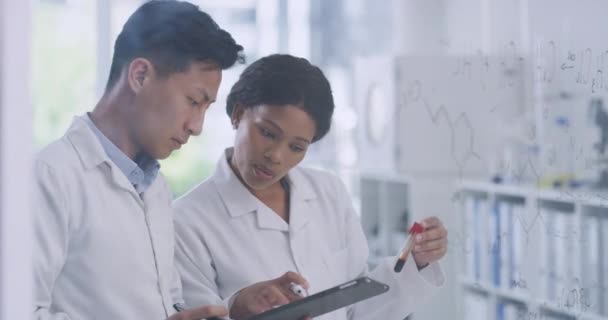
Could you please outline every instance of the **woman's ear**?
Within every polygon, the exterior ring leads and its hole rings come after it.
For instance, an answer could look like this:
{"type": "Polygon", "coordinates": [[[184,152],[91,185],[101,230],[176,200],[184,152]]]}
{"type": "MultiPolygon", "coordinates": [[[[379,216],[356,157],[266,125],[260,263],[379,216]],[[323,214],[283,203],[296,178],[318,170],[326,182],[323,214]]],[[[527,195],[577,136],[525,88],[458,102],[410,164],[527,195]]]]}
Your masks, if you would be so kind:
{"type": "Polygon", "coordinates": [[[237,104],[234,108],[231,115],[231,121],[233,129],[238,129],[238,126],[245,112],[245,107],[239,104],[237,104]]]}

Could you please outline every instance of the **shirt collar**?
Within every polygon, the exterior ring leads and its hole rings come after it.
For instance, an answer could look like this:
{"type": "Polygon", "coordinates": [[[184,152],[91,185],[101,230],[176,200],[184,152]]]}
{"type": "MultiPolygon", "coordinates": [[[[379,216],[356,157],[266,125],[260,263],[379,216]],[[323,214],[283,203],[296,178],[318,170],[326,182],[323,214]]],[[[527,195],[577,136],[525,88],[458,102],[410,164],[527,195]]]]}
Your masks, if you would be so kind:
{"type": "Polygon", "coordinates": [[[130,183],[134,186],[137,192],[141,194],[147,190],[156,177],[160,168],[160,165],[158,161],[146,155],[138,156],[135,162],[132,160],[109,139],[106,137],[92,121],[89,114],[83,117],[83,118],[87,124],[91,129],[101,144],[105,152],[110,159],[128,179],[130,183]]]}
{"type": "Polygon", "coordinates": [[[293,168],[289,173],[288,177],[290,181],[290,225],[288,226],[277,214],[273,212],[259,200],[246,188],[233,171],[228,162],[228,158],[232,153],[233,148],[227,148],[217,164],[216,170],[212,176],[212,180],[216,187],[231,217],[236,218],[255,211],[258,215],[258,223],[260,227],[265,228],[284,230],[298,228],[307,223],[312,213],[306,209],[307,202],[316,198],[316,194],[310,181],[306,176],[301,173],[299,168],[293,168]]]}

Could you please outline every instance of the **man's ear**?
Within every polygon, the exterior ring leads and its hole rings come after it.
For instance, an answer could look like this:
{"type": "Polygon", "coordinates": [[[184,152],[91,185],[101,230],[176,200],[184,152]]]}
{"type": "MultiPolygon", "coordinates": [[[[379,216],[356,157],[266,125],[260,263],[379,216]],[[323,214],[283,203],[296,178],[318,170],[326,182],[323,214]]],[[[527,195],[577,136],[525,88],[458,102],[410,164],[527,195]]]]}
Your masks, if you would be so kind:
{"type": "Polygon", "coordinates": [[[247,108],[240,104],[237,104],[232,111],[231,116],[231,120],[233,128],[234,129],[238,129],[238,126],[247,108]]]}
{"type": "Polygon", "coordinates": [[[141,90],[148,81],[153,76],[154,70],[152,63],[147,59],[143,58],[135,58],[129,65],[127,72],[127,79],[130,87],[133,92],[137,93],[141,91],[141,90]]]}

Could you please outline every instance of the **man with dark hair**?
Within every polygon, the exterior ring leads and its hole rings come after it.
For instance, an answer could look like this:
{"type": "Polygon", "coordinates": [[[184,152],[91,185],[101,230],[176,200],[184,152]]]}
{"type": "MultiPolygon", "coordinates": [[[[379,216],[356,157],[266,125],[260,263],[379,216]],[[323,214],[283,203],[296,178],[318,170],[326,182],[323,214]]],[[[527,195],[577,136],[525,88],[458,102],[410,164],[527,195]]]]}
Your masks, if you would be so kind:
{"type": "MultiPolygon", "coordinates": [[[[135,11],[125,24],[115,43],[112,65],[106,90],[92,112],[75,119],[65,135],[42,150],[35,161],[34,256],[34,318],[54,320],[81,319],[194,319],[227,315],[227,310],[222,306],[207,306],[176,313],[183,303],[180,280],[174,265],[174,234],[170,192],[159,170],[158,159],[166,158],[194,135],[200,135],[206,109],[215,101],[223,70],[242,60],[242,47],[225,31],[195,5],[177,1],[149,1],[135,11]]],[[[262,283],[247,292],[276,292],[274,288],[287,281],[305,284],[305,280],[291,273],[280,278],[262,283]]],[[[231,310],[244,307],[237,304],[231,310]]],[[[238,301],[254,301],[250,298],[238,301]]]]}

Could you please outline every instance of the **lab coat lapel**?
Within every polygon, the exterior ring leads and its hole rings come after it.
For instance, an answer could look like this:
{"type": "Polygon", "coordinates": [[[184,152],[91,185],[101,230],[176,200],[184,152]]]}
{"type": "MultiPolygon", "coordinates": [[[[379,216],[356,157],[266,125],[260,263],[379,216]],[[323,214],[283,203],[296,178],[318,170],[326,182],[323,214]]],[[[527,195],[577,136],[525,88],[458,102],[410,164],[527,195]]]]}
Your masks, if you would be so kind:
{"type": "Polygon", "coordinates": [[[232,152],[232,148],[227,149],[218,162],[215,173],[212,178],[222,200],[232,218],[237,218],[243,215],[254,212],[256,215],[258,228],[285,231],[289,230],[287,224],[274,212],[255,197],[241,182],[231,168],[228,162],[228,155],[232,152]]]}
{"type": "Polygon", "coordinates": [[[314,201],[316,197],[313,188],[308,179],[302,174],[298,168],[293,168],[288,175],[288,179],[290,184],[289,225],[268,207],[256,199],[259,205],[257,210],[258,226],[263,229],[271,229],[283,231],[289,231],[294,236],[310,222],[312,213],[310,201],[314,201]]]}
{"type": "Polygon", "coordinates": [[[286,221],[282,219],[279,215],[263,204],[261,203],[256,213],[258,226],[261,229],[266,229],[282,231],[289,231],[289,226],[286,221]]]}
{"type": "Polygon", "coordinates": [[[291,185],[290,202],[290,231],[296,233],[308,224],[312,217],[312,215],[317,213],[312,211],[312,207],[311,202],[315,200],[316,196],[314,189],[311,183],[301,172],[298,168],[293,168],[289,174],[289,180],[291,185]]]}
{"type": "Polygon", "coordinates": [[[220,158],[217,164],[216,169],[211,179],[216,187],[219,194],[229,214],[233,218],[237,218],[241,216],[258,210],[258,204],[255,198],[249,191],[240,181],[229,166],[227,159],[227,154],[232,151],[228,148],[220,158]]]}
{"type": "Polygon", "coordinates": [[[310,219],[310,205],[308,202],[316,197],[311,185],[309,181],[301,174],[297,168],[290,171],[289,178],[291,183],[290,206],[290,221],[289,225],[274,212],[255,197],[241,182],[231,169],[228,163],[228,155],[232,152],[232,148],[228,148],[219,160],[215,172],[212,177],[214,183],[231,217],[236,218],[248,213],[255,212],[258,226],[261,229],[267,229],[283,231],[297,231],[306,225],[310,219]]]}
{"type": "Polygon", "coordinates": [[[80,117],[75,117],[71,126],[66,134],[66,138],[72,143],[82,162],[86,169],[91,169],[99,167],[105,171],[109,169],[113,182],[119,187],[133,194],[139,203],[143,205],[143,202],[128,179],[112,161],[106,153],[101,144],[85,120],[80,117]]]}

